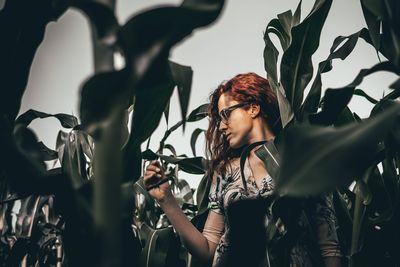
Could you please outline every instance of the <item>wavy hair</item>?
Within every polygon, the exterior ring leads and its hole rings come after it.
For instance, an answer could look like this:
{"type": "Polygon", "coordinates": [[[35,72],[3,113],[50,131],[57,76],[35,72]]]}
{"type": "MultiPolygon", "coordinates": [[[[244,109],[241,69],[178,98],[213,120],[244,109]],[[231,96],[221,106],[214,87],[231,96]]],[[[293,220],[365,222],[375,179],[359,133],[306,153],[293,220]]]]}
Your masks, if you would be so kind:
{"type": "Polygon", "coordinates": [[[271,88],[268,80],[252,72],[249,73],[239,74],[227,81],[219,85],[211,94],[209,98],[210,102],[208,110],[209,122],[209,126],[206,132],[206,154],[209,161],[208,172],[213,175],[214,171],[221,173],[226,171],[229,163],[234,158],[239,157],[243,147],[235,149],[230,148],[229,144],[226,138],[219,129],[218,120],[219,119],[218,104],[219,97],[223,94],[227,94],[235,100],[239,102],[248,102],[260,105],[260,114],[265,120],[275,135],[279,134],[282,129],[282,125],[280,116],[279,107],[276,95],[271,88]]]}

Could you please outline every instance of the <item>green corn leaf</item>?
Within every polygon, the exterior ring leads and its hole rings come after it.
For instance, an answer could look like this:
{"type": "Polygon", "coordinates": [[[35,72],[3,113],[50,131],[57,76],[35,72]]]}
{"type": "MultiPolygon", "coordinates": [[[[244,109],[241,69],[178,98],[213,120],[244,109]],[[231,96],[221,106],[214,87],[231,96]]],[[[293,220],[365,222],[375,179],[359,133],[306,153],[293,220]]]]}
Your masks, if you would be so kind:
{"type": "Polygon", "coordinates": [[[290,45],[283,55],[280,68],[281,74],[281,83],[286,93],[287,98],[292,107],[294,113],[296,114],[303,100],[303,91],[311,79],[313,72],[313,68],[311,58],[319,45],[320,34],[332,2],[331,0],[316,0],[314,6],[309,15],[305,18],[303,22],[292,28],[292,41],[290,45]]]}
{"type": "Polygon", "coordinates": [[[282,162],[280,175],[277,181],[277,191],[281,194],[296,196],[312,195],[316,195],[332,188],[358,176],[375,158],[376,150],[378,142],[384,137],[397,122],[400,106],[396,103],[383,112],[361,123],[352,124],[339,128],[320,127],[308,125],[295,125],[286,131],[283,138],[284,142],[282,156],[282,162]]]}
{"type": "Polygon", "coordinates": [[[51,114],[30,109],[24,113],[18,116],[18,117],[15,122],[16,123],[23,124],[27,126],[34,120],[38,118],[44,119],[43,118],[55,117],[61,124],[64,128],[72,128],[78,125],[78,120],[75,116],[63,113],[51,114]]]}
{"type": "Polygon", "coordinates": [[[362,96],[366,98],[367,100],[373,104],[377,104],[378,102],[378,101],[370,96],[362,90],[360,89],[355,89],[354,91],[354,95],[362,96]]]}
{"type": "Polygon", "coordinates": [[[191,67],[180,65],[176,63],[172,62],[170,62],[170,67],[172,75],[174,81],[177,86],[180,105],[183,122],[182,126],[184,131],[185,127],[185,123],[187,121],[183,119],[186,118],[186,117],[191,89],[193,72],[191,68],[191,67]]]}
{"type": "Polygon", "coordinates": [[[336,89],[327,89],[324,96],[322,109],[319,113],[315,114],[311,114],[309,117],[310,122],[314,124],[331,125],[337,118],[337,117],[348,104],[350,101],[354,92],[356,86],[357,86],[363,81],[364,77],[369,75],[378,71],[387,71],[396,73],[400,73],[393,64],[387,61],[379,63],[369,69],[362,69],[353,81],[353,82],[344,87],[336,89]]]}
{"type": "Polygon", "coordinates": [[[321,74],[330,71],[332,68],[331,60],[339,58],[343,60],[347,58],[347,57],[353,50],[358,41],[359,37],[366,34],[367,30],[363,29],[353,34],[348,36],[340,36],[335,39],[331,48],[330,53],[326,60],[320,62],[317,73],[310,90],[301,108],[300,118],[304,118],[308,114],[317,112],[321,96],[321,89],[322,85],[321,78],[321,74]],[[345,41],[345,42],[339,49],[337,47],[345,41]]]}
{"type": "Polygon", "coordinates": [[[205,130],[198,128],[196,128],[192,133],[190,142],[192,151],[193,152],[193,156],[196,157],[196,142],[197,140],[199,135],[203,132],[205,132],[205,130]]]}

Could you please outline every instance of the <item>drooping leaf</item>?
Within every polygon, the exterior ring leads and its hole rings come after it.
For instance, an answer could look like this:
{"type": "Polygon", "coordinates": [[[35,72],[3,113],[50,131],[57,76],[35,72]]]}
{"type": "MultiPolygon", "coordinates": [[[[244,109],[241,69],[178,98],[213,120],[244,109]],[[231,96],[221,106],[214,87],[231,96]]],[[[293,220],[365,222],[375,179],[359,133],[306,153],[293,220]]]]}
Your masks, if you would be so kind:
{"type": "MultiPolygon", "coordinates": [[[[21,124],[17,124],[11,137],[8,133],[2,129],[0,131],[2,143],[2,157],[1,167],[3,174],[11,188],[21,197],[22,197],[32,194],[53,194],[59,190],[63,185],[65,181],[65,177],[56,169],[47,172],[43,161],[45,158],[40,149],[41,148],[35,135],[32,131],[21,124]]],[[[3,123],[2,128],[5,127],[3,123]]]]}
{"type": "Polygon", "coordinates": [[[213,22],[219,15],[225,1],[202,2],[194,2],[186,0],[179,6],[160,7],[143,12],[133,17],[124,25],[121,28],[118,35],[118,43],[126,57],[127,66],[132,72],[132,76],[139,89],[143,86],[142,81],[156,79],[160,69],[159,66],[163,67],[168,58],[170,49],[176,44],[192,33],[195,28],[206,26],[213,22]]]}
{"type": "Polygon", "coordinates": [[[168,129],[169,124],[168,126],[169,120],[169,115],[170,105],[170,101],[169,101],[166,106],[164,112],[164,116],[166,121],[167,127],[168,129]]]}
{"type": "Polygon", "coordinates": [[[206,165],[205,159],[201,157],[197,157],[189,158],[178,156],[179,157],[168,156],[156,153],[150,150],[147,150],[142,153],[143,159],[150,160],[154,160],[159,158],[166,162],[167,163],[175,164],[179,164],[179,168],[183,171],[188,173],[197,174],[203,174],[205,173],[207,164],[206,165]]]}
{"type": "Polygon", "coordinates": [[[400,6],[398,1],[393,1],[361,0],[362,6],[365,10],[364,15],[369,28],[372,28],[374,33],[371,37],[371,40],[375,47],[380,49],[379,51],[390,61],[399,68],[400,66],[400,61],[398,56],[400,53],[400,31],[398,25],[400,24],[400,20],[398,14],[400,11],[400,6]],[[377,35],[380,31],[379,25],[382,25],[382,34],[378,37],[377,35]],[[379,46],[375,43],[380,39],[381,42],[379,46]]]}
{"type": "Polygon", "coordinates": [[[174,62],[170,62],[170,67],[172,75],[173,80],[177,86],[180,105],[183,123],[183,131],[185,128],[185,120],[187,112],[189,100],[191,89],[193,72],[191,67],[180,65],[174,62]]]}
{"type": "Polygon", "coordinates": [[[173,156],[177,156],[177,153],[175,148],[170,144],[166,144],[165,143],[164,148],[169,150],[169,152],[170,150],[173,156]]]}
{"type": "Polygon", "coordinates": [[[303,100],[303,91],[311,79],[313,72],[313,68],[311,58],[319,45],[320,34],[332,2],[331,0],[316,0],[314,6],[309,15],[305,18],[303,22],[292,28],[292,41],[290,45],[283,55],[280,68],[281,72],[281,83],[286,93],[287,98],[292,107],[294,113],[296,114],[303,100]]]}
{"type": "Polygon", "coordinates": [[[353,124],[338,128],[334,128],[300,125],[296,125],[292,127],[285,133],[280,176],[277,183],[277,191],[283,194],[298,196],[314,194],[315,195],[335,187],[352,178],[359,176],[362,171],[374,160],[375,153],[378,142],[385,136],[397,121],[400,108],[398,104],[394,104],[390,108],[368,120],[361,123],[353,124]]]}
{"type": "Polygon", "coordinates": [[[214,21],[220,14],[224,1],[202,2],[194,2],[187,0],[177,7],[162,7],[146,11],[135,16],[122,26],[118,35],[118,44],[126,57],[126,69],[130,72],[131,82],[135,98],[135,109],[131,127],[131,137],[126,147],[125,165],[126,165],[124,177],[133,177],[137,179],[140,175],[140,167],[134,169],[127,165],[138,161],[141,154],[139,148],[142,142],[147,139],[157,126],[161,115],[171,95],[174,84],[171,78],[171,74],[167,61],[171,48],[190,34],[196,28],[208,25],[214,21]]]}
{"type": "Polygon", "coordinates": [[[310,122],[314,124],[330,125],[335,121],[337,117],[348,104],[351,99],[354,92],[356,86],[357,86],[363,81],[364,77],[369,75],[378,71],[388,71],[396,73],[400,73],[393,64],[387,61],[379,63],[369,69],[362,69],[353,81],[353,82],[346,86],[341,88],[335,89],[327,89],[324,96],[322,109],[319,113],[315,114],[311,114],[309,117],[310,122]]]}
{"type": "Polygon", "coordinates": [[[190,142],[192,151],[193,152],[193,156],[197,157],[196,156],[196,142],[199,135],[203,132],[204,132],[204,130],[199,128],[196,128],[192,133],[190,142]]]}
{"type": "Polygon", "coordinates": [[[360,1],[365,20],[368,27],[368,32],[377,53],[380,49],[381,36],[380,35],[381,22],[380,19],[369,10],[365,7],[364,3],[363,2],[365,1],[360,1]]]}
{"type": "MultiPolygon", "coordinates": [[[[272,86],[272,89],[276,92],[276,86],[273,86],[278,84],[277,63],[279,53],[269,36],[269,33],[273,32],[270,28],[272,27],[272,20],[267,26],[264,34],[264,38],[265,46],[263,55],[264,57],[264,67],[267,73],[268,80],[269,80],[272,86]]],[[[280,32],[274,32],[274,33],[278,34],[280,32]]]]}
{"type": "Polygon", "coordinates": [[[27,126],[34,120],[38,118],[42,118],[40,119],[51,117],[55,117],[61,124],[64,128],[72,128],[78,125],[78,120],[75,116],[63,113],[51,114],[30,109],[24,113],[19,116],[18,117],[15,122],[16,123],[25,124],[23,125],[27,126]]]}
{"type": "Polygon", "coordinates": [[[187,119],[188,122],[193,122],[198,121],[208,116],[208,110],[209,104],[203,104],[192,110],[192,111],[189,115],[187,119]]]}
{"type": "Polygon", "coordinates": [[[301,108],[300,118],[302,119],[309,114],[317,112],[321,96],[322,83],[321,80],[321,74],[330,71],[332,68],[331,60],[339,58],[343,60],[347,58],[347,57],[353,50],[358,41],[359,37],[366,34],[367,30],[363,29],[353,34],[348,36],[340,36],[335,39],[331,48],[330,53],[326,60],[319,63],[318,69],[317,73],[310,90],[301,108]],[[337,48],[345,39],[346,41],[343,45],[337,48]]]}
{"type": "MultiPolygon", "coordinates": [[[[208,104],[203,104],[193,110],[189,115],[186,120],[188,122],[195,122],[200,120],[204,118],[208,115],[208,104]]],[[[176,130],[181,126],[183,125],[183,120],[181,120],[174,125],[165,132],[163,137],[160,142],[160,145],[158,151],[162,151],[165,142],[172,132],[176,130]]]]}
{"type": "Polygon", "coordinates": [[[362,96],[366,98],[367,100],[373,104],[379,103],[378,102],[378,101],[370,96],[361,89],[355,89],[354,94],[355,95],[362,96]]]}

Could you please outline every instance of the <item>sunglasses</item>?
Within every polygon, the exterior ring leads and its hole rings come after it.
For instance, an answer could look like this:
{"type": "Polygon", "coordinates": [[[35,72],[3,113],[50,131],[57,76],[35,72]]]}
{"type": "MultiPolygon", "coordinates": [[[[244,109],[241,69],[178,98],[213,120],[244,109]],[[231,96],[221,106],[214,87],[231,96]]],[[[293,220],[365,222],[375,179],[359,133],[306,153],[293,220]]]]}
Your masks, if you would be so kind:
{"type": "Polygon", "coordinates": [[[229,118],[232,111],[236,109],[247,105],[251,103],[249,102],[243,102],[226,108],[221,110],[219,113],[219,117],[217,120],[217,124],[219,125],[221,121],[222,122],[226,124],[228,123],[229,118]]]}

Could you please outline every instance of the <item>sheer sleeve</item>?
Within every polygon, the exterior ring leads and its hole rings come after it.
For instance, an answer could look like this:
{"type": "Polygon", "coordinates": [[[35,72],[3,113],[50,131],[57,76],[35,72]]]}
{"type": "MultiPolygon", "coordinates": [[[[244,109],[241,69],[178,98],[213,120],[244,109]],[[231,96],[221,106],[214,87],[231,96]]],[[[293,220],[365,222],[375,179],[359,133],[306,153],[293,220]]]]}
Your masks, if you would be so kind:
{"type": "Polygon", "coordinates": [[[224,211],[222,194],[221,194],[223,182],[224,180],[222,176],[218,175],[214,175],[209,194],[209,207],[208,205],[210,211],[207,218],[203,231],[203,236],[209,241],[218,244],[220,239],[223,234],[225,229],[224,218],[224,211]]]}
{"type": "Polygon", "coordinates": [[[224,216],[220,214],[213,212],[209,212],[203,231],[203,236],[209,241],[213,243],[218,244],[224,232],[225,227],[224,222],[224,216]]]}

